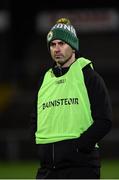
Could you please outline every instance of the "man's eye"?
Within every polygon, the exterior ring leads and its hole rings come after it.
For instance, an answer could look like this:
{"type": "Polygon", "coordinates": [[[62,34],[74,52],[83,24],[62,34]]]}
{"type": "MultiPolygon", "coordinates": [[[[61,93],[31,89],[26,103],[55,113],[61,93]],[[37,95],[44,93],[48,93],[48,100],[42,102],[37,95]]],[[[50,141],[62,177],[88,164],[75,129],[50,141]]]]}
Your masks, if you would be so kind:
{"type": "Polygon", "coordinates": [[[61,46],[65,44],[64,42],[61,42],[59,43],[61,46]]]}
{"type": "Polygon", "coordinates": [[[53,43],[51,43],[50,46],[53,47],[56,45],[53,43]]]}

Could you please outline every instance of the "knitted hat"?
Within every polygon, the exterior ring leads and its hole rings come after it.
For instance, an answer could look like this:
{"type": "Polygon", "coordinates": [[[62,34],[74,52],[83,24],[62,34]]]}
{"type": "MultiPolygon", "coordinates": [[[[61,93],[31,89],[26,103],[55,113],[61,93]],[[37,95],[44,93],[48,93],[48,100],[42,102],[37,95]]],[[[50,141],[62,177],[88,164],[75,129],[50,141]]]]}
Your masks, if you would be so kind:
{"type": "Polygon", "coordinates": [[[71,24],[69,20],[70,19],[62,18],[58,20],[57,20],[56,24],[53,26],[47,36],[47,39],[48,47],[50,46],[50,42],[56,39],[62,40],[63,41],[70,45],[71,47],[77,51],[79,50],[79,41],[77,37],[76,32],[74,28],[71,24]]]}

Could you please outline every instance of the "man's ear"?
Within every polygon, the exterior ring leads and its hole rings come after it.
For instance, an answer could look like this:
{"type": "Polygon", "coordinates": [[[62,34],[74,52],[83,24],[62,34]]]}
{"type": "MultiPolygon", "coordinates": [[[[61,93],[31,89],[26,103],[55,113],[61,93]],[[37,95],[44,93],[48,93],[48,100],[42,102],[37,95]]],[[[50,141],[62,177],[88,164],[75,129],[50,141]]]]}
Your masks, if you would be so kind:
{"type": "Polygon", "coordinates": [[[75,50],[73,49],[74,54],[75,52],[75,50]]]}

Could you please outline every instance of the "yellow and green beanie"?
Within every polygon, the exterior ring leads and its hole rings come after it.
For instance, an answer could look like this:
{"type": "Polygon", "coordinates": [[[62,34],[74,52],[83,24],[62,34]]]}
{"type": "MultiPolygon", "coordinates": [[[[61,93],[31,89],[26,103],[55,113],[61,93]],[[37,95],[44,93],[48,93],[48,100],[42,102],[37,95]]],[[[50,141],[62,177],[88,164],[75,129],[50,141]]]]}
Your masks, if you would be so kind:
{"type": "Polygon", "coordinates": [[[47,36],[47,39],[48,49],[50,45],[50,41],[51,42],[54,40],[58,39],[63,41],[70,45],[71,47],[77,51],[79,51],[79,41],[77,37],[75,28],[71,25],[70,20],[65,18],[60,18],[62,19],[57,20],[56,24],[53,26],[47,36]]]}

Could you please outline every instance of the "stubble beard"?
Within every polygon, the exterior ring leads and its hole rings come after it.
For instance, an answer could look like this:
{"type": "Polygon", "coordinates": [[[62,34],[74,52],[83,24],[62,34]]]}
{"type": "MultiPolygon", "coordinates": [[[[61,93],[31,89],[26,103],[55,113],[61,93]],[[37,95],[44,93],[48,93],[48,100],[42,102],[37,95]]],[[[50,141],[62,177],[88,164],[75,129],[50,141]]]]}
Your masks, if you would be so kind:
{"type": "Polygon", "coordinates": [[[66,57],[62,57],[62,59],[58,58],[60,59],[55,59],[56,63],[57,63],[57,65],[63,66],[65,64],[71,59],[72,55],[66,59],[64,58],[66,57]]]}

